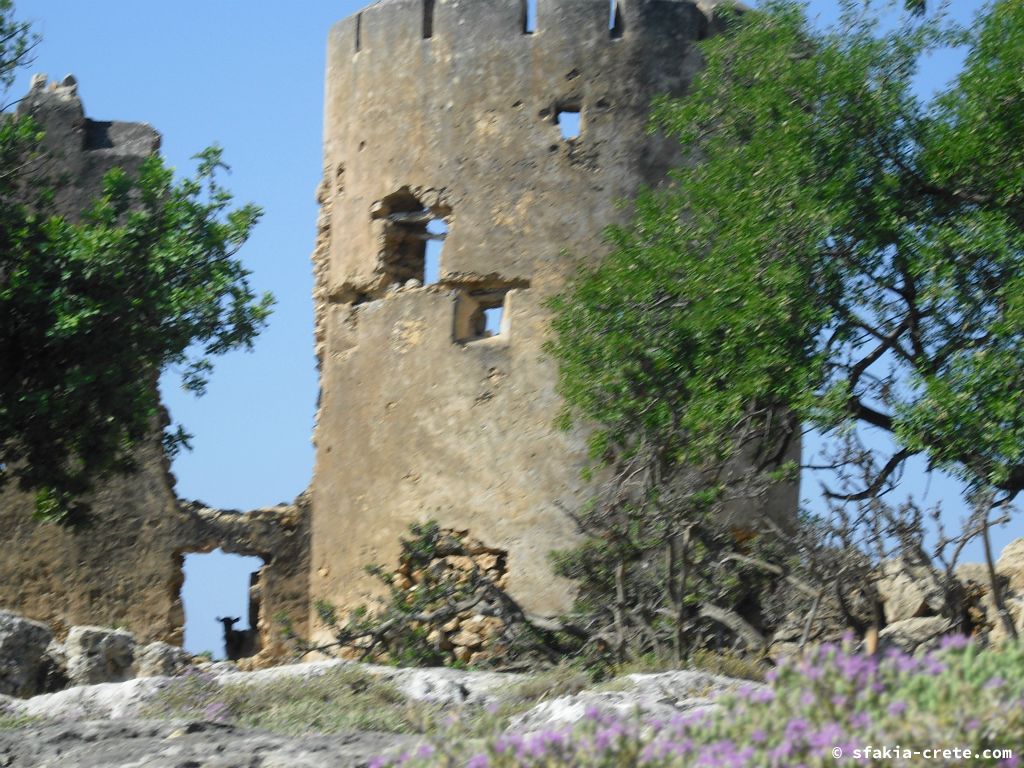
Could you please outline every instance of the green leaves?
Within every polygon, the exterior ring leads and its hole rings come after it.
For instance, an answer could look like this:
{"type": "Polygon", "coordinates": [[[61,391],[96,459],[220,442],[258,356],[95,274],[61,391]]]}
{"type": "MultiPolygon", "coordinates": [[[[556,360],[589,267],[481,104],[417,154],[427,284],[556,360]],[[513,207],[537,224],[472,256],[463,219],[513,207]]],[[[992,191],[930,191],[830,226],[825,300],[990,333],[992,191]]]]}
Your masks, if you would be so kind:
{"type": "Polygon", "coordinates": [[[771,2],[738,18],[729,33],[701,43],[707,64],[685,97],[655,102],[651,128],[677,138],[685,160],[667,188],[640,193],[631,224],[607,231],[611,253],[601,265],[583,273],[554,305],[556,338],[549,348],[560,364],[559,387],[571,414],[599,426],[594,442],[604,460],[654,445],[665,449],[678,466],[702,466],[738,455],[756,434],[771,445],[788,412],[827,433],[861,420],[894,433],[898,447],[928,454],[931,463],[953,469],[975,487],[992,483],[1012,497],[1024,487],[1024,301],[1024,4],[1002,0],[967,31],[946,25],[941,17],[912,19],[891,31],[881,31],[861,3],[846,2],[840,27],[824,33],[811,29],[797,3],[771,2]],[[968,43],[967,66],[955,84],[931,104],[920,104],[910,86],[918,64],[930,49],[968,43]]]}
{"type": "MultiPolygon", "coordinates": [[[[116,168],[105,176],[102,195],[76,223],[47,213],[45,207],[24,205],[20,188],[13,184],[0,198],[0,237],[6,242],[0,257],[0,358],[6,362],[0,374],[0,483],[16,476],[22,488],[39,490],[37,510],[45,519],[68,520],[73,516],[71,501],[87,491],[98,478],[132,468],[132,455],[141,441],[161,428],[156,378],[167,365],[181,366],[184,387],[200,394],[212,369],[211,357],[238,348],[248,348],[267,319],[274,299],[253,293],[246,270],[235,256],[261,215],[252,205],[231,209],[232,195],[219,184],[219,175],[225,168],[218,147],[201,152],[196,175],[179,183],[157,155],[146,160],[134,177],[116,168]]],[[[24,129],[0,132],[0,158],[19,155],[12,143],[20,142],[22,154],[33,151],[24,129]]],[[[188,438],[179,428],[164,435],[165,447],[173,450],[188,438]]],[[[25,121],[10,119],[5,129],[25,121]]]]}
{"type": "Polygon", "coordinates": [[[30,63],[32,59],[31,53],[38,41],[38,36],[33,33],[28,23],[16,20],[13,16],[13,0],[0,0],[0,88],[6,90],[12,85],[18,69],[30,63]]]}

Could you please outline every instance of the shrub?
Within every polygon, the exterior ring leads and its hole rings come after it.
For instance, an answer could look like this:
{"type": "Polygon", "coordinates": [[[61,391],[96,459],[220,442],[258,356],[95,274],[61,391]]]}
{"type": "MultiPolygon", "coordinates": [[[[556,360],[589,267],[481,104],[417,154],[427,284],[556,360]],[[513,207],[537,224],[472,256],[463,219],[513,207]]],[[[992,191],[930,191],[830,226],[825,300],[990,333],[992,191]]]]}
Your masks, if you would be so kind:
{"type": "Polygon", "coordinates": [[[402,666],[475,666],[506,667],[511,664],[534,666],[539,663],[555,663],[579,645],[565,644],[556,631],[537,626],[505,588],[506,553],[469,538],[467,532],[441,528],[437,521],[410,525],[408,538],[400,538],[401,549],[397,570],[374,564],[365,570],[383,584],[388,594],[375,604],[356,606],[345,613],[323,599],[314,603],[317,614],[334,639],[318,646],[302,641],[304,652],[337,653],[343,657],[402,666]],[[459,628],[475,630],[463,634],[459,628]]]}
{"type": "Polygon", "coordinates": [[[593,710],[576,726],[525,735],[497,734],[471,754],[450,736],[428,749],[390,761],[380,757],[375,764],[407,766],[466,765],[475,768],[526,768],[532,766],[743,766],[751,768],[839,765],[905,766],[919,764],[923,756],[909,750],[940,749],[970,750],[973,756],[933,758],[928,764],[1018,766],[1024,725],[1024,645],[984,651],[958,637],[936,653],[916,658],[893,649],[878,658],[851,653],[850,644],[818,646],[803,657],[785,661],[769,675],[769,686],[749,685],[721,699],[721,710],[682,713],[668,720],[621,719],[593,710]],[[986,757],[983,750],[1014,750],[1014,756],[986,757]],[[887,757],[882,749],[900,747],[887,757]]]}

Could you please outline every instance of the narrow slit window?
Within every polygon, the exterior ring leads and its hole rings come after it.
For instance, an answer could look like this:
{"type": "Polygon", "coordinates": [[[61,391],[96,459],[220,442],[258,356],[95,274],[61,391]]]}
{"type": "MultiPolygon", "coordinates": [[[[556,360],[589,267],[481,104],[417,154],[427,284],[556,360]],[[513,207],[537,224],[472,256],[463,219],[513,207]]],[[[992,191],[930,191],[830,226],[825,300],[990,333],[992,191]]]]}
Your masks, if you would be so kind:
{"type": "Polygon", "coordinates": [[[562,109],[557,114],[557,121],[560,133],[563,139],[569,140],[579,138],[581,131],[581,115],[579,109],[562,109]]]}
{"type": "Polygon", "coordinates": [[[361,51],[362,35],[362,14],[360,13],[356,15],[355,24],[355,52],[358,53],[361,51]]]}
{"type": "Polygon", "coordinates": [[[433,219],[427,225],[426,233],[428,238],[426,245],[423,284],[429,285],[439,283],[441,272],[441,258],[445,240],[449,229],[443,219],[433,219]]]}
{"type": "Polygon", "coordinates": [[[523,26],[523,34],[533,34],[537,28],[537,4],[538,0],[522,0],[523,26]]]}
{"type": "Polygon", "coordinates": [[[424,39],[429,39],[433,37],[434,16],[435,4],[435,0],[423,0],[423,28],[422,35],[424,39]]]}
{"type": "Polygon", "coordinates": [[[621,0],[610,0],[609,32],[611,39],[618,39],[622,38],[624,30],[624,24],[621,6],[621,0]]]}

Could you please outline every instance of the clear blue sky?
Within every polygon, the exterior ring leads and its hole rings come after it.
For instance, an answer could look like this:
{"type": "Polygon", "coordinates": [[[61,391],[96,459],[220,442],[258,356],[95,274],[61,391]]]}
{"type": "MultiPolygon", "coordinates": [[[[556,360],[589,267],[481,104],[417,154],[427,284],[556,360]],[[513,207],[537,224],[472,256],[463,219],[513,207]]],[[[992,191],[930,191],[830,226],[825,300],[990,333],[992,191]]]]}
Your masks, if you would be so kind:
{"type": "MultiPolygon", "coordinates": [[[[180,0],[170,3],[129,0],[15,0],[19,17],[31,21],[42,37],[34,65],[20,76],[11,97],[27,92],[30,72],[46,72],[53,78],[75,73],[89,117],[149,122],[163,134],[163,153],[173,167],[191,169],[190,156],[214,141],[223,145],[233,172],[227,183],[241,201],[253,201],[264,207],[266,216],[241,254],[257,290],[271,290],[278,299],[277,311],[251,354],[238,353],[219,360],[206,396],[198,399],[178,392],[175,380],[165,377],[163,391],[172,416],[194,434],[194,451],[180,455],[173,465],[179,496],[226,508],[246,509],[291,500],[309,483],[313,461],[311,434],[317,386],[312,344],[311,254],[317,214],[314,195],[321,173],[322,104],[325,45],[330,24],[362,8],[360,0],[307,0],[294,4],[229,0],[180,0]]],[[[186,570],[187,647],[222,652],[217,615],[245,616],[244,588],[251,565],[233,566],[215,556],[189,560],[186,570]]],[[[959,60],[954,55],[930,62],[920,82],[928,93],[952,77],[959,60]]],[[[956,0],[955,16],[966,21],[982,3],[977,0],[956,0]]],[[[837,0],[814,0],[812,12],[834,17],[837,0]]]]}

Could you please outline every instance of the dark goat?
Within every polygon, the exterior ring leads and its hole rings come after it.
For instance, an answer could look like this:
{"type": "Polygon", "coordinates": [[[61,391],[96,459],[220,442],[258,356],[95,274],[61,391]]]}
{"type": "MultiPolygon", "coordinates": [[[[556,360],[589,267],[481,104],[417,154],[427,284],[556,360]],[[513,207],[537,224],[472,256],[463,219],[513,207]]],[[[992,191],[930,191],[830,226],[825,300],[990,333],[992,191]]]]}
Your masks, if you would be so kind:
{"type": "Polygon", "coordinates": [[[253,651],[254,630],[252,628],[245,630],[237,630],[232,627],[241,620],[238,618],[225,618],[217,617],[217,621],[222,623],[224,628],[225,657],[230,660],[235,660],[252,655],[253,651]]]}

